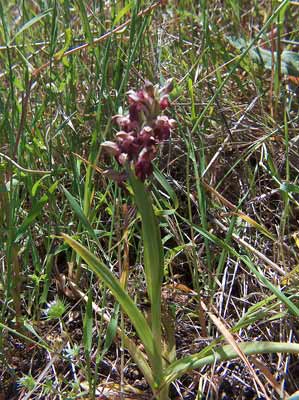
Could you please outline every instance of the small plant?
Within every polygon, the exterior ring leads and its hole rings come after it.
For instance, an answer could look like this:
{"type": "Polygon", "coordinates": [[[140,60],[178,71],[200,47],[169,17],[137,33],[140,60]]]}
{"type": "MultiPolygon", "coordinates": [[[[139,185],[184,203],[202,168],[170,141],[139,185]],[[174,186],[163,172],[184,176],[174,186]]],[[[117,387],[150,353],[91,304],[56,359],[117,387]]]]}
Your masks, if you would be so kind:
{"type": "MultiPolygon", "coordinates": [[[[117,160],[118,164],[126,169],[126,176],[132,189],[134,200],[138,208],[142,223],[142,232],[144,255],[144,267],[147,290],[151,307],[151,319],[149,323],[113,273],[93,254],[85,247],[67,235],[63,235],[65,241],[84,259],[91,270],[105,283],[130,319],[144,348],[143,353],[136,344],[123,333],[124,343],[132,357],[139,367],[152,390],[156,400],[169,400],[169,384],[188,371],[219,361],[240,357],[246,362],[246,355],[262,353],[281,352],[299,352],[299,344],[269,342],[247,343],[236,344],[231,335],[213,315],[209,314],[214,322],[230,344],[226,346],[219,346],[217,341],[199,353],[177,360],[174,353],[174,337],[163,338],[162,329],[162,315],[161,292],[163,280],[164,262],[163,247],[158,222],[154,212],[151,196],[144,181],[153,173],[152,163],[161,142],[168,139],[172,130],[175,126],[175,121],[160,113],[169,106],[169,94],[172,89],[172,82],[168,82],[163,88],[159,89],[147,81],[141,91],[128,91],[129,111],[126,115],[118,115],[112,118],[121,129],[116,135],[115,141],[107,141],[102,144],[103,148],[117,160]]],[[[214,236],[206,233],[210,240],[220,240],[214,236]]]]}
{"type": "Polygon", "coordinates": [[[51,379],[47,379],[43,385],[43,393],[46,395],[51,395],[55,389],[55,387],[51,379]]]}
{"type": "Polygon", "coordinates": [[[35,388],[36,384],[36,382],[34,378],[29,374],[30,375],[25,375],[18,380],[18,384],[22,387],[26,389],[27,391],[31,391],[35,388]]]}
{"type": "Polygon", "coordinates": [[[65,302],[62,300],[58,298],[56,298],[56,299],[51,302],[50,301],[47,305],[47,307],[44,311],[44,313],[47,319],[50,320],[61,319],[67,308],[65,302]]]}

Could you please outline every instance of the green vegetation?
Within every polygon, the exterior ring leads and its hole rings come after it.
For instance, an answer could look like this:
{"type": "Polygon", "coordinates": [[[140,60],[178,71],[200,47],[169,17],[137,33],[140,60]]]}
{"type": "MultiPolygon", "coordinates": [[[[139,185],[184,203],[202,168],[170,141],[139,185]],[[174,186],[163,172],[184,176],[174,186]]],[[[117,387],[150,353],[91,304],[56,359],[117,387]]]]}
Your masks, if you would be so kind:
{"type": "Polygon", "coordinates": [[[0,399],[193,399],[236,398],[295,399],[299,389],[298,370],[298,275],[298,233],[299,187],[298,136],[299,34],[295,22],[299,12],[297,1],[158,1],[94,1],[74,0],[0,1],[0,260],[0,399]],[[150,95],[146,102],[139,98],[142,89],[150,95]]]}

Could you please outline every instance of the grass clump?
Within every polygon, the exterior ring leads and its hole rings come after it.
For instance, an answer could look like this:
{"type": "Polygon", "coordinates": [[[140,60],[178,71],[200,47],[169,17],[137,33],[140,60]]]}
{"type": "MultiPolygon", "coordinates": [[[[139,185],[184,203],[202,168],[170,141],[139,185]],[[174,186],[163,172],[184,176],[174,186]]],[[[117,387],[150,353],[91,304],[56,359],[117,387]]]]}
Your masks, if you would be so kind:
{"type": "Polygon", "coordinates": [[[40,2],[0,2],[0,77],[0,206],[1,297],[0,342],[0,398],[105,398],[210,399],[225,395],[235,399],[253,395],[285,400],[298,390],[297,339],[298,295],[298,119],[298,32],[294,22],[299,11],[295,2],[185,1],[96,2],[51,0],[40,2]],[[175,84],[166,86],[170,77],[175,84]]]}

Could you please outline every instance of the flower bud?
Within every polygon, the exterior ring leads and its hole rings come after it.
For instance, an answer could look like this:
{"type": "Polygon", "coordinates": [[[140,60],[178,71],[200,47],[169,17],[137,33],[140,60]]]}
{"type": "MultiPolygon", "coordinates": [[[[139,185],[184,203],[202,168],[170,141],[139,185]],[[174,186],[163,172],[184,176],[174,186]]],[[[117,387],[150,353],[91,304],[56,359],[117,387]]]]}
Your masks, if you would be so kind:
{"type": "Polygon", "coordinates": [[[129,117],[128,116],[116,115],[113,118],[112,116],[112,121],[116,123],[121,129],[127,132],[131,130],[131,121],[129,117]]]}
{"type": "Polygon", "coordinates": [[[171,129],[170,122],[169,118],[166,116],[158,116],[156,120],[156,125],[154,129],[154,132],[155,136],[159,141],[166,140],[169,138],[171,129]]]}
{"type": "Polygon", "coordinates": [[[114,142],[110,141],[106,141],[102,143],[101,146],[108,154],[115,156],[119,154],[120,152],[119,146],[114,142]]]}
{"type": "Polygon", "coordinates": [[[170,96],[166,95],[164,96],[160,99],[160,103],[159,103],[161,110],[163,110],[169,107],[170,103],[169,101],[169,97],[170,96]]]}
{"type": "Polygon", "coordinates": [[[128,155],[124,153],[121,153],[120,155],[116,157],[116,158],[120,165],[125,165],[125,163],[126,163],[128,159],[128,155]]]}
{"type": "Polygon", "coordinates": [[[128,132],[124,131],[120,131],[116,134],[117,140],[123,140],[127,138],[129,134],[128,132]]]}
{"type": "Polygon", "coordinates": [[[150,97],[154,98],[155,96],[155,88],[154,86],[150,81],[146,80],[144,86],[144,88],[146,92],[150,97]]]}

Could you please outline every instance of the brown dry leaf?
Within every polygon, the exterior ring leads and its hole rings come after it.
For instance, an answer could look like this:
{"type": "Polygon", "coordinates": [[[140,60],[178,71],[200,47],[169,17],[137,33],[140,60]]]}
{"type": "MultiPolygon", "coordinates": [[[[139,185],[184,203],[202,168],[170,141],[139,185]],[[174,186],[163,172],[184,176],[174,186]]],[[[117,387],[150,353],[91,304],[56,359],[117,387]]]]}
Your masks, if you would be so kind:
{"type": "Polygon", "coordinates": [[[210,318],[220,332],[224,337],[226,340],[233,348],[248,368],[255,380],[257,382],[261,389],[264,395],[267,400],[271,400],[267,393],[265,388],[264,386],[258,377],[247,358],[243,352],[239,347],[233,336],[230,331],[229,331],[221,320],[215,316],[212,312],[208,311],[206,305],[202,302],[201,301],[203,309],[207,312],[207,313],[210,318]]]}
{"type": "MultiPolygon", "coordinates": [[[[252,357],[253,362],[256,366],[259,370],[260,369],[264,376],[275,390],[278,394],[280,398],[282,394],[281,391],[281,384],[276,381],[274,376],[271,373],[267,367],[264,363],[255,357],[252,357]]],[[[289,396],[288,392],[284,390],[283,396],[285,399],[285,396],[289,396]]]]}

